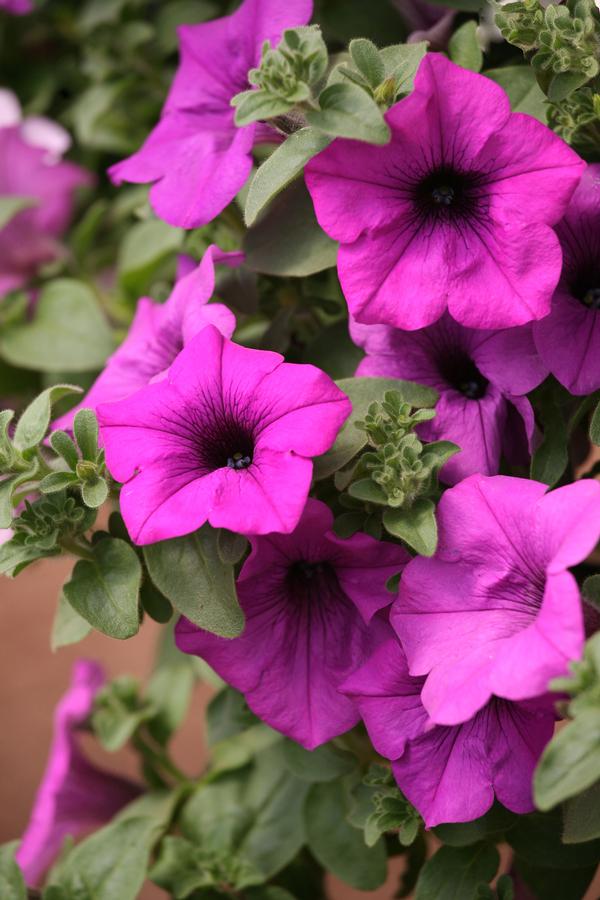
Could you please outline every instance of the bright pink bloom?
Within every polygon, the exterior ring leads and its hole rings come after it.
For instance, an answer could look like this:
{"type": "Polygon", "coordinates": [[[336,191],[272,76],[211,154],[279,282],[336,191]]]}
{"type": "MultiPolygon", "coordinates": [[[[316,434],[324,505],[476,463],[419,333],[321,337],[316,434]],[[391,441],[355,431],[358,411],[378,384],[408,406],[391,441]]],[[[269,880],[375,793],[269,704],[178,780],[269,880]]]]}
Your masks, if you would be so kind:
{"type": "Polygon", "coordinates": [[[71,686],[56,708],[54,720],[54,733],[46,770],[36,796],[30,820],[17,853],[17,860],[29,885],[36,885],[60,851],[66,836],[77,837],[108,822],[119,810],[138,796],[142,789],[132,782],[92,765],[84,756],[79,746],[77,732],[84,726],[92,711],[95,697],[105,681],[101,668],[95,662],[80,660],[74,665],[71,686]]]}
{"type": "Polygon", "coordinates": [[[245,0],[232,15],[201,24],[184,26],[179,29],[181,61],[159,122],[139,151],[111,168],[109,173],[114,182],[154,183],[149,197],[156,213],[169,223],[187,228],[198,227],[211,221],[232,201],[247,179],[252,165],[251,152],[255,141],[263,138],[256,123],[238,128],[234,121],[233,96],[249,87],[247,72],[259,64],[263,42],[267,40],[276,45],[285,29],[306,24],[312,15],[312,0],[245,0]]]}
{"type": "Polygon", "coordinates": [[[356,702],[376,750],[393,761],[392,768],[399,787],[424,818],[427,828],[441,823],[470,821],[483,815],[491,806],[495,797],[512,812],[525,813],[533,810],[531,786],[533,771],[543,749],[553,735],[554,717],[551,702],[547,696],[519,703],[493,698],[467,722],[452,727],[433,725],[419,697],[425,678],[410,676],[404,652],[399,642],[394,639],[384,642],[364,665],[350,677],[342,687],[356,702]]]}
{"type": "Polygon", "coordinates": [[[425,707],[434,722],[451,726],[468,720],[494,696],[510,700],[525,700],[545,693],[550,679],[567,674],[569,661],[580,658],[585,637],[579,588],[568,568],[583,560],[594,548],[600,537],[600,484],[590,480],[577,482],[547,493],[546,485],[520,478],[474,475],[444,493],[438,508],[439,545],[432,559],[416,558],[406,567],[390,620],[404,646],[413,676],[428,676],[421,696],[425,707]]]}
{"type": "Polygon", "coordinates": [[[33,11],[33,6],[31,0],[0,0],[0,10],[4,10],[12,14],[21,15],[29,13],[33,11]]]}
{"type": "Polygon", "coordinates": [[[534,325],[534,336],[538,350],[551,372],[573,394],[582,396],[600,389],[600,164],[589,165],[572,199],[564,218],[556,228],[563,250],[563,269],[561,279],[553,298],[551,314],[534,325]]]}
{"type": "Polygon", "coordinates": [[[502,452],[511,459],[526,457],[534,429],[534,417],[531,405],[524,395],[544,380],[549,371],[536,352],[530,325],[499,331],[483,331],[464,328],[445,313],[436,323],[418,331],[406,332],[384,325],[361,325],[352,321],[349,329],[354,342],[365,349],[367,355],[358,366],[356,375],[401,378],[432,386],[440,393],[435,418],[419,426],[418,433],[426,441],[449,440],[458,444],[463,450],[445,464],[441,473],[442,480],[451,485],[473,473],[494,474],[498,472],[502,452]]]}
{"type": "Polygon", "coordinates": [[[121,494],[121,510],[132,538],[141,545],[193,532],[208,520],[214,526],[249,534],[293,531],[304,508],[312,477],[312,458],[329,450],[352,405],[324,372],[311,365],[288,364],[278,353],[248,349],[226,340],[212,324],[206,327],[180,352],[165,378],[116,403],[99,405],[98,412],[109,472],[124,485],[121,494]]]}
{"type": "Polygon", "coordinates": [[[9,292],[26,284],[40,266],[53,260],[62,252],[58,239],[66,229],[71,219],[75,189],[90,182],[90,176],[81,168],[69,162],[58,161],[46,148],[33,141],[34,133],[27,141],[27,131],[19,124],[0,128],[0,196],[14,196],[30,198],[32,205],[13,216],[0,231],[0,298],[9,292]]]}
{"type": "Polygon", "coordinates": [[[138,301],[136,313],[127,336],[119,348],[107,361],[105,368],[80,404],[52,424],[54,428],[71,428],[75,413],[81,408],[96,409],[99,404],[119,400],[130,395],[165,373],[183,347],[208,324],[214,325],[225,337],[230,337],[235,329],[235,315],[222,303],[208,303],[213,295],[215,279],[214,262],[229,263],[232,256],[235,265],[238,261],[238,254],[225,254],[213,245],[206,252],[200,264],[190,270],[186,260],[185,266],[186,274],[179,280],[165,304],[159,304],[148,298],[142,298],[138,301]]]}
{"type": "Polygon", "coordinates": [[[548,128],[525,114],[511,114],[507,94],[491,80],[461,68],[440,55],[428,53],[419,67],[413,93],[393,106],[385,116],[393,134],[390,144],[379,147],[342,139],[335,141],[307,165],[306,180],[321,227],[341,245],[338,258],[339,279],[355,320],[368,324],[387,323],[406,330],[416,330],[437,321],[447,307],[455,320],[474,328],[507,328],[546,316],[560,273],[562,251],[551,226],[561,218],[585,166],[582,160],[548,128]]]}
{"type": "Polygon", "coordinates": [[[386,580],[400,572],[410,557],[401,547],[360,534],[343,541],[332,532],[333,516],[327,505],[310,498],[299,523],[291,534],[251,538],[252,551],[237,581],[238,597],[247,619],[242,637],[230,641],[201,630],[183,618],[177,626],[177,646],[184,651],[200,656],[223,678],[244,694],[249,706],[265,722],[310,749],[352,728],[360,719],[354,702],[338,692],[338,686],[364,661],[388,627],[372,616],[391,603],[392,595],[386,588],[386,580]]]}

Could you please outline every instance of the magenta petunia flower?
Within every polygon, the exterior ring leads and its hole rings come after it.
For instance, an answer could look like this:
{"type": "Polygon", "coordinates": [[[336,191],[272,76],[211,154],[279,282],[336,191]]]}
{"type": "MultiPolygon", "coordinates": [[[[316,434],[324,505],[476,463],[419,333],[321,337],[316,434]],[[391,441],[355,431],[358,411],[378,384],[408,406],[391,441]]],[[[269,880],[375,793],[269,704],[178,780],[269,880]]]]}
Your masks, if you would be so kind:
{"type": "Polygon", "coordinates": [[[410,333],[384,325],[361,325],[351,320],[350,328],[352,339],[368,353],[358,366],[356,375],[401,378],[432,386],[440,393],[435,418],[419,426],[418,433],[426,441],[451,440],[463,449],[443,466],[440,478],[451,485],[474,473],[497,474],[502,452],[510,459],[527,458],[528,446],[534,431],[534,417],[531,405],[524,395],[544,380],[549,371],[536,352],[530,324],[500,331],[484,331],[464,328],[445,313],[435,324],[410,333]]]}
{"type": "Polygon", "coordinates": [[[581,656],[584,632],[579,588],[568,568],[585,559],[600,538],[600,484],[592,480],[580,481],[547,493],[545,484],[512,477],[474,475],[444,493],[438,508],[439,545],[432,559],[416,558],[406,568],[390,619],[404,646],[412,675],[427,676],[421,699],[433,721],[449,726],[468,720],[494,696],[511,700],[522,700],[544,694],[551,678],[567,674],[568,662],[581,656]]]}
{"type": "Polygon", "coordinates": [[[338,687],[367,657],[389,627],[374,617],[377,611],[389,605],[393,596],[386,588],[386,580],[400,572],[410,557],[401,547],[359,533],[344,541],[332,532],[333,516],[326,504],[309,499],[299,523],[291,534],[251,538],[252,552],[241,571],[237,584],[239,600],[246,617],[245,631],[238,639],[228,640],[201,630],[183,618],[177,626],[176,645],[182,650],[202,657],[226,681],[244,694],[249,706],[263,721],[310,749],[352,728],[360,719],[354,702],[338,692],[338,687]]]}
{"type": "Polygon", "coordinates": [[[56,708],[54,720],[54,734],[46,770],[36,796],[30,820],[19,847],[16,858],[29,885],[36,885],[61,850],[64,839],[68,836],[77,837],[108,822],[118,811],[141,794],[141,788],[133,782],[94,766],[87,760],[79,746],[77,732],[84,726],[92,711],[95,697],[105,680],[101,669],[95,662],[80,660],[74,665],[71,686],[56,708]]]}
{"type": "Polygon", "coordinates": [[[157,214],[171,224],[187,228],[198,227],[211,221],[231,202],[242,187],[251,171],[251,151],[256,140],[263,140],[264,134],[255,123],[240,128],[235,125],[231,98],[249,87],[247,72],[259,64],[263,42],[268,40],[277,45],[285,29],[306,24],[312,15],[312,0],[245,0],[232,15],[197,25],[182,26],[179,30],[181,61],[159,122],[139,151],[110,169],[109,173],[114,182],[153,183],[149,199],[157,214]]]}
{"type": "Polygon", "coordinates": [[[404,652],[398,641],[393,639],[383,642],[369,660],[342,685],[342,690],[355,699],[376,751],[393,761],[392,767],[398,786],[423,817],[428,828],[442,823],[471,821],[481,816],[491,807],[495,797],[506,807],[516,813],[526,813],[533,810],[531,783],[534,769],[543,749],[553,735],[554,717],[551,700],[546,696],[518,703],[493,698],[467,722],[453,726],[433,725],[419,697],[425,678],[410,676],[404,652]]]}
{"type": "Polygon", "coordinates": [[[81,408],[96,408],[100,403],[114,402],[130,395],[165,373],[183,347],[208,324],[214,325],[225,337],[230,337],[235,329],[235,315],[221,303],[209,303],[214,291],[215,275],[214,262],[239,264],[239,253],[226,254],[213,245],[205,253],[200,265],[190,268],[188,259],[180,263],[180,269],[185,273],[176,284],[168,300],[161,305],[148,298],[142,298],[138,301],[136,313],[125,341],[107,361],[105,368],[80,404],[53,423],[53,428],[71,429],[75,413],[81,408]]]}
{"type": "Polygon", "coordinates": [[[58,126],[49,134],[53,123],[30,119],[22,123],[0,127],[0,196],[14,196],[29,198],[31,206],[16,213],[0,231],[0,297],[26,284],[42,265],[55,259],[62,251],[58,240],[66,229],[71,219],[74,193],[77,188],[90,182],[89,174],[73,163],[60,161],[42,141],[44,137],[56,140],[58,126]]]}
{"type": "Polygon", "coordinates": [[[33,6],[31,0],[0,0],[0,10],[4,10],[7,12],[17,15],[27,14],[33,11],[33,6]]]}
{"type": "Polygon", "coordinates": [[[352,405],[324,372],[313,366],[285,363],[281,355],[268,351],[251,350],[227,341],[212,324],[206,327],[180,352],[165,378],[114,404],[101,404],[97,410],[110,473],[124,485],[121,492],[121,510],[132,538],[140,545],[193,532],[208,520],[214,526],[249,534],[292,531],[300,518],[311,484],[312,459],[330,448],[352,405]]]}
{"type": "Polygon", "coordinates": [[[392,132],[391,142],[382,148],[338,138],[306,167],[306,180],[321,227],[341,244],[338,259],[339,278],[351,312],[357,321],[368,324],[387,323],[408,331],[433,324],[447,308],[454,319],[469,327],[497,329],[519,325],[546,315],[560,274],[561,250],[551,226],[561,218],[585,166],[582,160],[548,128],[525,114],[511,114],[507,94],[491,80],[461,68],[440,55],[428,53],[419,67],[413,93],[393,106],[385,116],[392,132]]]}
{"type": "Polygon", "coordinates": [[[534,337],[538,350],[551,372],[573,394],[582,396],[600,389],[600,164],[589,165],[574,195],[563,220],[556,226],[563,252],[563,269],[561,279],[553,298],[551,314],[534,326],[534,337]]]}

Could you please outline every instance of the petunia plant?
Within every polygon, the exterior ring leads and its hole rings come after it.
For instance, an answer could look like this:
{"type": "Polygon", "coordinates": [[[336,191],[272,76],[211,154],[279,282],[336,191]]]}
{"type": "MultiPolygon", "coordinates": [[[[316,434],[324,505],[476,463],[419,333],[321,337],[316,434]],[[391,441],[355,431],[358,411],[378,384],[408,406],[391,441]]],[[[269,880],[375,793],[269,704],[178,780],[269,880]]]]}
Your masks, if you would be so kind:
{"type": "MultiPolygon", "coordinates": [[[[20,581],[61,561],[63,582],[57,599],[48,643],[54,651],[81,643],[81,654],[54,714],[52,739],[28,820],[0,836],[0,900],[136,900],[152,889],[175,900],[342,900],[345,886],[390,900],[595,900],[600,890],[600,94],[600,10],[597,0],[446,0],[164,0],[0,0],[0,575],[20,581]],[[159,634],[153,671],[143,682],[123,671],[110,681],[85,644],[92,630],[125,642],[150,626],[159,634]],[[198,766],[181,767],[176,747],[190,719],[198,766]],[[202,713],[193,701],[199,681],[208,700],[202,713]],[[121,770],[125,747],[136,769],[121,770]]],[[[52,717],[21,689],[29,715],[52,717]]]]}

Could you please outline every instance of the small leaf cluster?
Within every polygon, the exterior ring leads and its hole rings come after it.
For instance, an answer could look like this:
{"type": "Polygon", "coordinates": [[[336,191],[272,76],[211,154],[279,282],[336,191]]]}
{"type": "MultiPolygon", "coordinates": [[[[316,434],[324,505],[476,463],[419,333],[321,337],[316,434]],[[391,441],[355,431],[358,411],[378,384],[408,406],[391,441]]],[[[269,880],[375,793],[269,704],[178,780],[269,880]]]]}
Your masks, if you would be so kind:
{"type": "Polygon", "coordinates": [[[598,75],[600,71],[600,18],[593,0],[570,0],[565,4],[549,5],[544,9],[538,0],[524,0],[517,3],[509,3],[499,8],[496,18],[496,22],[506,40],[531,54],[531,63],[551,101],[560,101],[598,75]]]}
{"type": "Polygon", "coordinates": [[[409,847],[416,841],[423,824],[421,816],[396,786],[391,770],[387,767],[377,764],[372,764],[365,775],[362,784],[372,791],[371,798],[371,810],[364,822],[365,843],[371,847],[386,833],[396,833],[401,847],[409,847]]]}
{"type": "Polygon", "coordinates": [[[349,534],[363,526],[365,505],[369,515],[368,530],[380,536],[380,523],[392,535],[401,539],[420,554],[432,555],[437,543],[437,528],[435,520],[435,502],[439,496],[438,474],[441,467],[459,448],[451,442],[441,441],[425,444],[416,436],[415,427],[435,417],[435,410],[427,408],[413,410],[397,391],[386,391],[381,402],[375,401],[369,405],[364,419],[355,423],[355,427],[366,435],[368,447],[350,469],[337,472],[335,478],[336,487],[343,492],[340,501],[350,511],[336,521],[337,533],[349,534]]]}
{"type": "Polygon", "coordinates": [[[53,471],[42,479],[38,489],[43,493],[48,494],[70,488],[79,488],[84,505],[93,508],[99,508],[108,497],[109,486],[104,457],[104,450],[98,447],[98,423],[94,412],[90,409],[81,409],[75,415],[73,425],[75,441],[63,430],[55,430],[50,437],[50,445],[63,462],[65,466],[53,471]]]}
{"type": "Polygon", "coordinates": [[[426,43],[404,44],[390,46],[380,49],[371,41],[365,38],[359,38],[351,41],[348,47],[349,61],[338,65],[333,71],[330,80],[345,79],[359,86],[374,99],[377,104],[385,110],[412,90],[415,72],[426,51],[426,43]]]}

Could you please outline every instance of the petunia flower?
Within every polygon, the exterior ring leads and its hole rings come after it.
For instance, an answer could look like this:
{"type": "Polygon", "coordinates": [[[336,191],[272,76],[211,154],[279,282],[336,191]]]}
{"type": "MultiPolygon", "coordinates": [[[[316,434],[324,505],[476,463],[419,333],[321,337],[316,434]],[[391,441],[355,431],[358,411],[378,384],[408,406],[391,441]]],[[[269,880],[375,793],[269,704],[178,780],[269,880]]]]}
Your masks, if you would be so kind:
{"type": "Polygon", "coordinates": [[[583,160],[549,129],[526,114],[511,113],[506,92],[489,79],[461,68],[440,55],[429,53],[418,68],[413,94],[395,104],[385,115],[393,136],[389,145],[377,147],[340,138],[307,164],[306,180],[319,222],[328,235],[341,242],[337,269],[350,310],[357,321],[368,324],[386,324],[412,331],[432,324],[448,309],[452,317],[467,327],[497,329],[519,325],[546,315],[560,274],[561,249],[552,227],[562,216],[584,168],[583,160]]]}
{"type": "Polygon", "coordinates": [[[390,618],[406,652],[412,675],[427,676],[422,695],[423,704],[434,722],[450,726],[468,720],[494,696],[519,702],[545,693],[550,679],[567,674],[569,661],[580,658],[585,637],[579,588],[568,568],[585,559],[600,538],[600,484],[592,480],[580,481],[547,493],[545,484],[512,477],[474,475],[444,493],[438,508],[439,544],[434,558],[415,558],[406,568],[390,618]]]}
{"type": "Polygon", "coordinates": [[[327,505],[310,498],[298,525],[291,534],[251,538],[252,551],[237,581],[238,598],[246,616],[245,629],[241,637],[229,641],[201,630],[183,618],[177,626],[176,643],[180,650],[200,656],[226,681],[243,693],[251,709],[265,722],[310,749],[352,728],[360,719],[354,702],[338,692],[338,686],[364,661],[388,627],[374,617],[378,610],[390,605],[392,596],[386,588],[386,580],[403,569],[409,557],[401,547],[359,533],[344,541],[332,532],[333,516],[327,505]]]}
{"type": "Polygon", "coordinates": [[[445,313],[436,323],[418,331],[408,333],[385,325],[361,325],[351,320],[350,329],[353,341],[368,353],[358,366],[356,375],[401,378],[432,386],[440,393],[435,418],[418,426],[418,433],[425,441],[451,440],[463,449],[443,466],[441,477],[444,482],[453,484],[473,473],[494,474],[498,472],[502,452],[513,460],[525,455],[534,431],[534,417],[531,405],[524,395],[538,385],[549,373],[536,352],[530,325],[498,331],[486,331],[464,328],[445,313]]]}
{"type": "Polygon", "coordinates": [[[21,121],[19,103],[11,92],[0,91],[0,197],[18,197],[28,200],[28,206],[15,214],[0,230],[0,297],[26,284],[42,265],[55,259],[63,252],[58,240],[66,229],[71,219],[74,193],[77,188],[90,182],[91,176],[78,166],[61,160],[62,152],[68,148],[69,137],[59,125],[43,118],[32,118],[21,121]]]}
{"type": "Polygon", "coordinates": [[[33,6],[31,0],[0,0],[0,11],[2,10],[17,15],[22,15],[27,14],[33,11],[33,6]]]}
{"type": "Polygon", "coordinates": [[[518,814],[534,810],[531,787],[534,768],[545,746],[552,737],[555,719],[549,697],[545,696],[519,703],[493,698],[467,722],[453,726],[433,725],[419,697],[425,678],[410,676],[404,652],[397,639],[384,641],[367,662],[345,682],[341,689],[356,701],[376,751],[392,760],[392,769],[398,786],[423,817],[428,828],[442,823],[471,821],[483,815],[497,798],[506,808],[518,814]]]}
{"type": "Polygon", "coordinates": [[[311,458],[329,450],[352,405],[324,372],[311,365],[288,364],[275,352],[246,349],[225,339],[213,325],[206,326],[178,355],[165,378],[114,404],[101,404],[97,411],[106,453],[107,466],[114,478],[124,484],[121,493],[121,510],[131,536],[140,545],[193,532],[208,520],[211,525],[249,534],[292,531],[300,518],[309,490],[312,474],[311,458]]]}
{"type": "Polygon", "coordinates": [[[64,839],[68,836],[77,837],[109,821],[119,810],[138,796],[142,789],[133,782],[92,765],[85,757],[79,745],[77,733],[84,725],[92,711],[95,697],[105,681],[103,672],[95,662],[80,660],[74,664],[71,686],[56,708],[54,719],[54,733],[46,770],[36,796],[29,823],[23,836],[16,857],[29,885],[36,885],[61,850],[64,839]]]}
{"type": "Polygon", "coordinates": [[[180,64],[159,121],[139,151],[110,169],[109,174],[114,182],[152,183],[150,201],[157,215],[173,225],[189,228],[201,226],[211,221],[232,201],[247,179],[252,167],[251,151],[255,142],[264,138],[261,128],[254,124],[237,128],[230,100],[238,93],[248,88],[247,72],[260,63],[262,45],[266,39],[277,45],[285,29],[306,24],[312,15],[312,0],[245,0],[232,15],[201,24],[180,26],[180,64]]]}
{"type": "Polygon", "coordinates": [[[428,3],[424,0],[392,0],[410,31],[407,38],[408,43],[428,41],[430,50],[441,50],[446,47],[452,32],[456,11],[440,5],[428,3]]]}
{"type": "Polygon", "coordinates": [[[552,301],[552,310],[549,316],[534,325],[534,337],[539,353],[552,373],[572,394],[581,395],[592,393],[600,388],[600,164],[589,165],[574,195],[563,219],[556,228],[563,249],[563,269],[561,279],[552,301]]]}
{"type": "Polygon", "coordinates": [[[114,354],[108,359],[105,367],[81,403],[53,423],[53,428],[71,429],[75,413],[81,408],[96,408],[101,403],[117,401],[134,393],[165,372],[185,345],[208,324],[212,324],[227,337],[231,336],[235,328],[235,315],[222,303],[209,303],[214,291],[215,276],[214,263],[238,264],[240,255],[223,253],[214,245],[207,249],[200,264],[190,270],[188,261],[180,262],[180,269],[186,273],[177,282],[168,300],[163,305],[142,297],[138,302],[136,312],[127,337],[114,354]]]}

